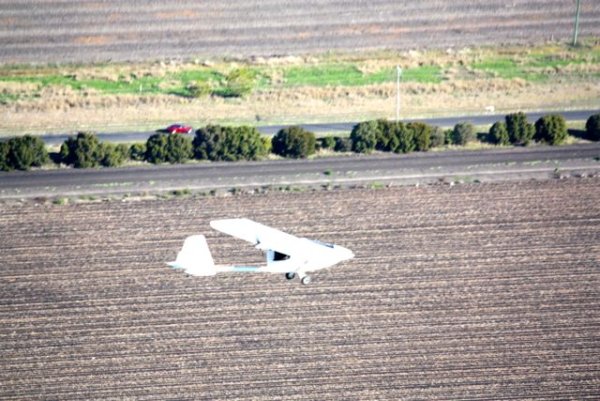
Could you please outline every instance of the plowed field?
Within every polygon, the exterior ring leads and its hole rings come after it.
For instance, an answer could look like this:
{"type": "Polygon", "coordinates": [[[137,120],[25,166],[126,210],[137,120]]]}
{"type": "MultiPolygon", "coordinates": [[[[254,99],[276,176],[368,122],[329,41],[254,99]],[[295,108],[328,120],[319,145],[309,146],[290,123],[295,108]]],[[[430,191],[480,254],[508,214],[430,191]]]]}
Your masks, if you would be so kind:
{"type": "Polygon", "coordinates": [[[598,399],[600,380],[600,181],[589,178],[535,182],[311,192],[131,202],[112,202],[69,205],[2,205],[0,211],[0,399],[6,400],[43,399],[267,400],[534,399],[598,399]],[[205,278],[190,277],[166,267],[188,234],[205,233],[217,262],[261,260],[254,249],[209,229],[211,218],[246,216],[294,234],[338,243],[353,249],[357,258],[326,271],[316,272],[309,287],[279,276],[234,274],[205,278]]]}
{"type": "MultiPolygon", "coordinates": [[[[508,2],[499,0],[453,1],[428,0],[415,2],[400,2],[392,0],[360,1],[321,0],[201,1],[188,0],[170,1],[140,0],[128,1],[0,0],[0,62],[68,62],[170,58],[190,58],[198,56],[236,56],[296,54],[334,50],[350,51],[370,49],[412,49],[416,48],[538,42],[555,39],[565,41],[570,39],[576,2],[557,0],[516,0],[508,2]]],[[[581,34],[587,36],[600,36],[600,4],[596,1],[582,1],[581,34]]]]}

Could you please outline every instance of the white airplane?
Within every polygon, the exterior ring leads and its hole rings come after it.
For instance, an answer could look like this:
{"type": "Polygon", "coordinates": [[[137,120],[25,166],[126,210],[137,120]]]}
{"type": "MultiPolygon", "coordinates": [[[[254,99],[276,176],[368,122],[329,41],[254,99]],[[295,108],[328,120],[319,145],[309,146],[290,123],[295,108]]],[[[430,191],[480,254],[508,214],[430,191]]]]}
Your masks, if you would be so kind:
{"type": "Polygon", "coordinates": [[[182,269],[188,274],[198,276],[210,276],[223,272],[259,272],[283,274],[290,280],[298,275],[303,285],[310,284],[311,278],[307,273],[332,266],[343,261],[353,258],[354,254],[350,250],[340,246],[297,237],[269,227],[245,218],[215,220],[210,222],[211,227],[219,231],[251,243],[258,249],[266,252],[266,266],[243,266],[215,265],[204,235],[194,235],[186,238],[182,249],[178,254],[176,260],[167,264],[173,268],[182,269]]]}

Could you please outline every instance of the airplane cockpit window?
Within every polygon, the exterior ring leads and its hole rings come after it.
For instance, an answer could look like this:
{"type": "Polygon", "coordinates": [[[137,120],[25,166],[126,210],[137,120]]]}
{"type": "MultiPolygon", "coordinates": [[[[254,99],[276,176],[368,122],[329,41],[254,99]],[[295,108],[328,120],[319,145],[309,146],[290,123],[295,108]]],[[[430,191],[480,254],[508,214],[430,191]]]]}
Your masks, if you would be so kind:
{"type": "Polygon", "coordinates": [[[274,251],[273,260],[276,261],[281,261],[290,259],[290,256],[276,251],[274,251]]]}
{"type": "Polygon", "coordinates": [[[324,242],[317,240],[311,240],[314,242],[320,245],[326,246],[330,248],[334,248],[334,245],[329,243],[324,242]]]}

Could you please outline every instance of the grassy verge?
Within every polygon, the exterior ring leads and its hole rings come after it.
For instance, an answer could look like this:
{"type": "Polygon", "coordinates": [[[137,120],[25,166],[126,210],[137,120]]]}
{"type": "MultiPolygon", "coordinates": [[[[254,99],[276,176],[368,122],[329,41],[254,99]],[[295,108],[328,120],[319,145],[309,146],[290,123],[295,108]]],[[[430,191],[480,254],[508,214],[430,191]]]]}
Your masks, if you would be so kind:
{"type": "MultiPolygon", "coordinates": [[[[36,67],[21,65],[0,67],[0,82],[26,85],[20,91],[30,96],[39,95],[39,90],[45,87],[56,86],[68,87],[76,91],[93,90],[105,95],[120,94],[157,94],[190,97],[189,85],[197,82],[210,84],[212,93],[218,95],[226,90],[228,72],[237,68],[249,70],[254,78],[252,90],[270,90],[280,87],[364,86],[396,82],[396,64],[403,67],[402,82],[437,84],[463,76],[466,71],[480,72],[487,78],[498,77],[509,80],[518,78],[533,83],[550,80],[556,73],[564,78],[584,76],[588,74],[597,75],[600,68],[588,68],[600,65],[600,45],[590,45],[579,48],[555,45],[530,48],[501,48],[483,49],[460,56],[433,51],[421,54],[416,58],[394,53],[367,54],[359,58],[346,56],[316,58],[289,65],[254,64],[250,62],[223,62],[207,65],[181,64],[176,65],[148,64],[127,65],[117,64],[86,65],[59,67],[48,66],[36,67]]],[[[5,104],[18,100],[19,96],[13,92],[5,90],[0,94],[0,102],[5,104]]]]}
{"type": "Polygon", "coordinates": [[[482,112],[488,106],[493,105],[498,112],[521,110],[573,108],[591,108],[600,101],[597,85],[600,74],[600,41],[592,38],[584,46],[575,48],[556,44],[531,47],[506,47],[465,49],[457,51],[395,52],[380,52],[364,54],[329,54],[307,57],[285,57],[239,61],[216,60],[199,63],[188,62],[38,66],[18,65],[0,65],[0,113],[11,116],[0,124],[0,134],[11,135],[16,128],[29,132],[55,132],[81,130],[117,131],[124,130],[155,129],[167,123],[181,121],[196,125],[208,123],[233,124],[278,124],[359,120],[394,117],[396,66],[402,67],[403,117],[409,118],[482,112]],[[242,82],[231,82],[234,71],[242,71],[242,82]],[[239,87],[244,96],[235,96],[239,87]]]}

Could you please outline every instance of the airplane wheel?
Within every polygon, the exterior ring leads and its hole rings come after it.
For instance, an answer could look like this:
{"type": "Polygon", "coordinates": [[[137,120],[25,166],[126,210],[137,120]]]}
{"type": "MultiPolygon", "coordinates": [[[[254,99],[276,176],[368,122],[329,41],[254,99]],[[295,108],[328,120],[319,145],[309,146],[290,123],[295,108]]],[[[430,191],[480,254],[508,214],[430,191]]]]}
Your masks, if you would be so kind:
{"type": "Polygon", "coordinates": [[[301,279],[301,283],[304,285],[308,285],[311,281],[311,280],[310,276],[305,276],[301,279]]]}
{"type": "Polygon", "coordinates": [[[295,278],[296,274],[293,272],[289,272],[285,274],[286,279],[291,280],[295,278]]]}

